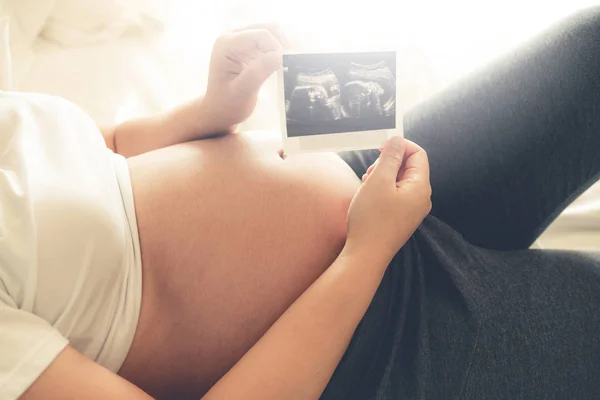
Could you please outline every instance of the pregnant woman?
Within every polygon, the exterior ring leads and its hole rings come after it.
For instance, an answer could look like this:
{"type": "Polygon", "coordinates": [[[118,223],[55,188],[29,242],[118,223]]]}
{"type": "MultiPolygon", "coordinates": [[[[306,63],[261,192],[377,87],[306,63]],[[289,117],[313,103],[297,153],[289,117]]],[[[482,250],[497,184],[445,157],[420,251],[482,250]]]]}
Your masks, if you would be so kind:
{"type": "Polygon", "coordinates": [[[405,116],[406,140],[390,140],[382,151],[282,157],[277,146],[260,145],[239,134],[226,133],[252,113],[260,85],[279,66],[282,39],[275,30],[253,29],[227,33],[214,44],[207,96],[168,114],[104,130],[104,139],[87,116],[67,102],[41,95],[1,93],[0,103],[0,399],[199,399],[371,399],[594,398],[600,390],[600,259],[590,254],[526,250],[533,241],[567,204],[600,176],[600,63],[600,11],[593,8],[572,17],[489,68],[480,71],[405,116]]]}

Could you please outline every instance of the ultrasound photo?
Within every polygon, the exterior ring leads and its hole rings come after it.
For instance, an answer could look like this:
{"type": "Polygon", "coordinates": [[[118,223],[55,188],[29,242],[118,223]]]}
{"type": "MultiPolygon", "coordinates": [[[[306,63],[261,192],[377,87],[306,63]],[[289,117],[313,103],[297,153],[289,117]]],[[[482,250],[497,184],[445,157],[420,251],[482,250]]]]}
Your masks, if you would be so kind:
{"type": "Polygon", "coordinates": [[[297,54],[283,56],[283,72],[287,133],[288,137],[294,137],[324,134],[390,129],[395,129],[396,93],[396,52],[360,53],[297,54]]]}

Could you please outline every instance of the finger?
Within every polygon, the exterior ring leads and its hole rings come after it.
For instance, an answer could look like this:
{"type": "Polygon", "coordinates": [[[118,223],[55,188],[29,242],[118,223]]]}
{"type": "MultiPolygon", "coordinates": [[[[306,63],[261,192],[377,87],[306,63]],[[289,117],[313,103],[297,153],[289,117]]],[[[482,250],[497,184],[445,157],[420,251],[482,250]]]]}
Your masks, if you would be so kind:
{"type": "Polygon", "coordinates": [[[366,171],[366,175],[370,175],[375,167],[377,163],[378,158],[371,166],[370,165],[366,171]]]}
{"type": "Polygon", "coordinates": [[[277,29],[271,27],[267,24],[255,24],[242,29],[237,29],[231,33],[233,39],[241,45],[252,46],[253,43],[258,45],[259,48],[266,51],[281,50],[288,46],[289,40],[277,29]]]}
{"type": "Polygon", "coordinates": [[[379,158],[377,158],[373,164],[369,166],[362,178],[362,181],[365,182],[368,177],[369,177],[377,164],[377,163],[379,160],[379,158]]]}
{"type": "Polygon", "coordinates": [[[272,51],[263,54],[249,63],[236,78],[236,91],[241,94],[248,94],[257,93],[266,80],[281,66],[282,60],[282,54],[278,51],[272,51]]]}
{"type": "Polygon", "coordinates": [[[430,171],[427,153],[426,154],[425,150],[413,142],[406,140],[405,160],[404,161],[403,171],[399,177],[399,181],[400,185],[404,181],[418,181],[429,182],[430,176],[430,171]]]}
{"type": "Polygon", "coordinates": [[[406,147],[405,140],[399,136],[394,136],[386,142],[377,162],[370,176],[380,182],[396,183],[398,173],[403,162],[405,149],[406,147]]]}
{"type": "Polygon", "coordinates": [[[233,33],[227,36],[225,45],[230,52],[242,54],[249,56],[253,56],[257,51],[260,53],[264,53],[272,51],[283,51],[283,47],[279,42],[269,31],[258,29],[256,30],[247,30],[233,33]]]}
{"type": "Polygon", "coordinates": [[[259,23],[250,24],[240,28],[234,30],[233,32],[238,32],[246,30],[266,30],[270,32],[280,43],[284,49],[288,50],[294,47],[291,40],[284,34],[279,24],[272,22],[265,22],[259,23]]]}

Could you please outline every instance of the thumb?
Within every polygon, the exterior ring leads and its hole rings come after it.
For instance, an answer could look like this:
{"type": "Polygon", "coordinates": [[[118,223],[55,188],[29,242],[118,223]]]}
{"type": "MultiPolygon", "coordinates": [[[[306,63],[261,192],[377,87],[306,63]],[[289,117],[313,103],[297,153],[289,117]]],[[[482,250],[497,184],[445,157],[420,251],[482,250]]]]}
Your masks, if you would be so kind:
{"type": "Polygon", "coordinates": [[[268,51],[270,52],[263,53],[258,57],[245,66],[240,74],[236,79],[238,84],[237,90],[246,94],[257,93],[266,80],[279,68],[282,62],[282,54],[278,51],[268,51]]]}
{"type": "Polygon", "coordinates": [[[405,140],[399,136],[395,136],[387,140],[382,150],[378,161],[372,173],[373,177],[382,182],[387,182],[395,184],[397,180],[398,173],[402,165],[406,146],[405,140]]]}

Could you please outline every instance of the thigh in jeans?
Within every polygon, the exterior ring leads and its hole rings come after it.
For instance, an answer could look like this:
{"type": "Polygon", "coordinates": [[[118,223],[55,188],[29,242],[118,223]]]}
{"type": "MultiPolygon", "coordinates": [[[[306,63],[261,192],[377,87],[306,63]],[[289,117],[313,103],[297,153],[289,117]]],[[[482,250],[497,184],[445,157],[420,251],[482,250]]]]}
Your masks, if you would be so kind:
{"type": "MultiPolygon", "coordinates": [[[[592,8],[569,17],[490,65],[477,71],[403,116],[405,137],[422,146],[428,153],[431,166],[431,181],[433,192],[433,215],[450,225],[472,243],[490,249],[511,250],[528,248],[565,207],[600,177],[600,63],[597,58],[600,52],[600,8],[592,8]]],[[[360,177],[377,156],[377,150],[340,154],[360,177]]]]}

